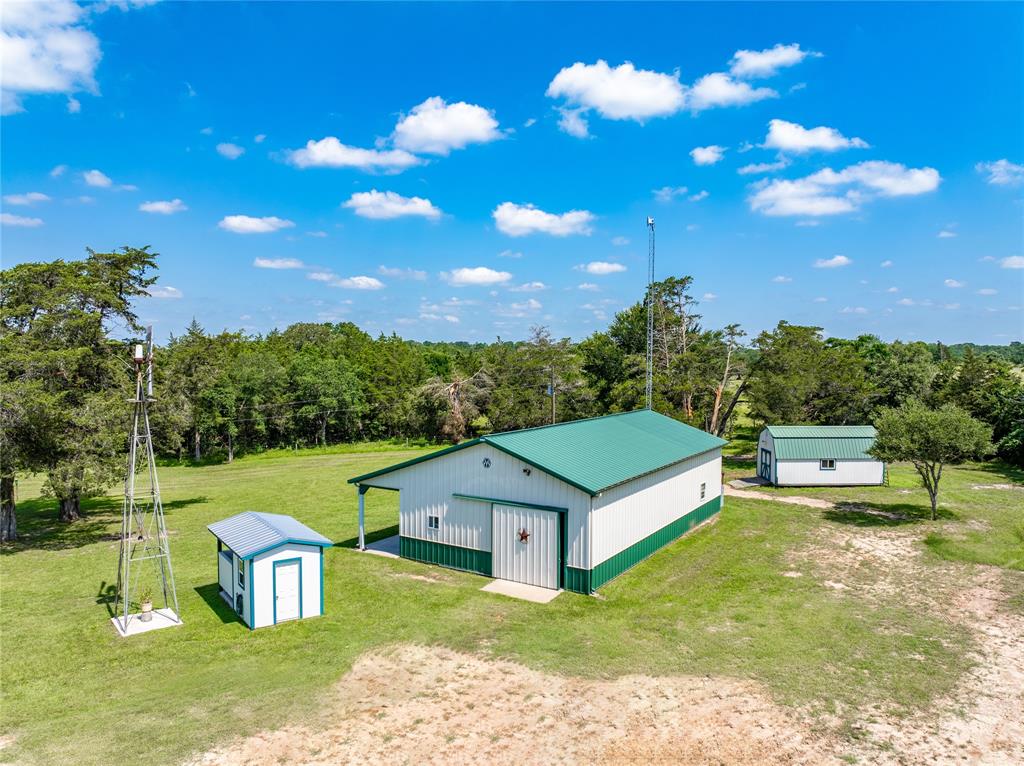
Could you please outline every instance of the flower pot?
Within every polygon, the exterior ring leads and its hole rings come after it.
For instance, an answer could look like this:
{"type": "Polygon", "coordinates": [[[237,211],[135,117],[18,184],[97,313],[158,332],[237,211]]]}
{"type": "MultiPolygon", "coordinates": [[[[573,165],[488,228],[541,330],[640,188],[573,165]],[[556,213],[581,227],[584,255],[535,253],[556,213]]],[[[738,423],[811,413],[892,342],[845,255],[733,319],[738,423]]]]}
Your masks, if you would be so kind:
{"type": "Polygon", "coordinates": [[[152,620],[152,613],[153,605],[151,601],[145,601],[140,604],[141,609],[140,620],[144,622],[148,622],[152,620]]]}

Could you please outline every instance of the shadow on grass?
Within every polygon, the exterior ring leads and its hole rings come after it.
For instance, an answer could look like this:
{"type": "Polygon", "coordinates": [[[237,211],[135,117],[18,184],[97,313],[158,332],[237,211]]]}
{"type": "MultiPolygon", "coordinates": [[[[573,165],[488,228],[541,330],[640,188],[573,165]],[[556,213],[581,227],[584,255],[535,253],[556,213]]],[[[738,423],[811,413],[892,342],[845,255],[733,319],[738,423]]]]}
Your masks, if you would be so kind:
{"type": "MultiPolygon", "coordinates": [[[[116,544],[120,539],[120,526],[122,514],[122,499],[106,496],[82,500],[82,518],[72,522],[60,522],[57,517],[57,501],[52,498],[36,498],[18,503],[16,509],[18,528],[18,540],[3,546],[2,555],[11,555],[27,550],[64,550],[106,541],[116,544]]],[[[192,498],[163,502],[164,514],[206,501],[205,495],[192,498]]]]}
{"type": "MultiPolygon", "coordinates": [[[[394,536],[399,534],[399,526],[397,524],[366,533],[365,538],[366,544],[370,544],[383,539],[394,536]]],[[[358,544],[358,537],[354,537],[343,541],[338,541],[334,543],[336,547],[351,548],[355,548],[358,544]]]]}
{"type": "MultiPolygon", "coordinates": [[[[822,516],[825,520],[860,527],[896,527],[930,521],[930,507],[920,505],[847,502],[838,502],[831,508],[823,511],[822,516]]],[[[953,512],[940,507],[937,511],[937,520],[958,520],[959,516],[953,512]]]]}
{"type": "Polygon", "coordinates": [[[219,584],[215,582],[207,585],[195,587],[194,590],[207,604],[217,617],[225,624],[242,622],[239,616],[224,600],[220,595],[219,590],[219,584]]]}
{"type": "Polygon", "coordinates": [[[999,477],[1004,481],[1024,485],[1024,469],[1019,468],[999,460],[994,460],[989,462],[977,464],[976,468],[980,471],[993,474],[999,477]]]}

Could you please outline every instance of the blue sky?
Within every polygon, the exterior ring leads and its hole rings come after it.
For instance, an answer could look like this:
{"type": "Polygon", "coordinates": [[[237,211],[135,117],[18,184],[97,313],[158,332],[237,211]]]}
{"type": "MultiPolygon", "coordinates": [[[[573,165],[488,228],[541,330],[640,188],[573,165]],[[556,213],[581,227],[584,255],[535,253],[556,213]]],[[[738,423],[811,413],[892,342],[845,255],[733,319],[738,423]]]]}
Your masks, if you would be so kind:
{"type": "Polygon", "coordinates": [[[657,276],[692,274],[707,327],[739,321],[752,335],[782,320],[820,325],[831,335],[996,343],[1021,339],[1024,296],[1024,7],[1019,4],[500,5],[117,3],[81,7],[68,3],[3,6],[2,262],[81,257],[85,249],[148,244],[161,254],[159,288],[138,309],[163,338],[195,317],[207,328],[263,332],[299,321],[352,321],[367,330],[420,339],[522,338],[533,324],[548,324],[558,336],[585,337],[642,295],[646,273],[646,215],[657,219],[657,276]]]}

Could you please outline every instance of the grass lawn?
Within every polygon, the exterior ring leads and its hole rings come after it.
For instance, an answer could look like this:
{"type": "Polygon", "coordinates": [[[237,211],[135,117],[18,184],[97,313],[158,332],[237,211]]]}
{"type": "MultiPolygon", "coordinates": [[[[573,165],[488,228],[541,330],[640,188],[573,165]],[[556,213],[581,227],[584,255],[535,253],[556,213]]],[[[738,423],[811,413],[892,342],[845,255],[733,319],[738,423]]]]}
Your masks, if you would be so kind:
{"type": "MultiPolygon", "coordinates": [[[[110,764],[125,752],[151,763],[173,763],[232,737],[279,725],[316,709],[319,697],[369,648],[399,642],[419,642],[514,659],[549,672],[606,678],[628,673],[722,675],[762,681],[778,701],[844,720],[870,705],[891,705],[910,713],[950,690],[968,667],[969,636],[947,619],[894,602],[867,601],[828,589],[812,577],[786,578],[787,554],[823,526],[852,522],[804,507],[730,498],[718,521],[668,547],[604,588],[599,599],[565,592],[548,606],[518,602],[478,591],[484,578],[418,564],[352,552],[356,531],[356,492],[345,479],[423,452],[417,449],[364,452],[348,449],[267,454],[226,465],[163,467],[160,473],[184,626],[123,640],[108,623],[109,585],[116,578],[120,501],[117,496],[87,502],[85,519],[72,525],[57,524],[52,500],[35,498],[37,487],[30,478],[20,484],[19,524],[25,538],[2,556],[3,734],[13,739],[0,758],[19,763],[110,764]],[[216,544],[205,525],[246,509],[292,514],[338,543],[326,552],[325,616],[250,632],[217,596],[216,544]],[[408,575],[430,575],[432,583],[408,575]]],[[[979,468],[946,473],[943,507],[960,522],[972,520],[999,530],[996,544],[949,519],[934,527],[942,542],[934,542],[920,516],[926,504],[919,491],[898,494],[908,476],[902,469],[893,472],[894,485],[871,494],[872,501],[904,507],[942,566],[942,556],[1021,566],[1012,554],[1013,524],[1002,517],[1021,519],[1024,491],[970,491],[973,483],[995,483],[996,477],[979,468]]],[[[371,539],[397,533],[397,493],[369,492],[366,501],[371,539]]]]}

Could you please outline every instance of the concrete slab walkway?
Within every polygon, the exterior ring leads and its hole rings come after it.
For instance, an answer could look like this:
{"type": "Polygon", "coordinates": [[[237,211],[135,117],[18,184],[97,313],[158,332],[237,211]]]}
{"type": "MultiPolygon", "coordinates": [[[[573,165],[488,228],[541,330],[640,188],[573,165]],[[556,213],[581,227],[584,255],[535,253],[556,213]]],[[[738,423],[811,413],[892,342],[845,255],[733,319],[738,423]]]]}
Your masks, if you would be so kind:
{"type": "Polygon", "coordinates": [[[535,603],[547,604],[558,596],[561,591],[510,581],[497,579],[480,588],[484,592],[494,593],[535,603]]]}
{"type": "Polygon", "coordinates": [[[127,637],[159,629],[179,626],[184,624],[171,608],[153,610],[151,620],[147,622],[142,621],[138,613],[128,615],[126,630],[123,625],[120,617],[110,618],[120,636],[127,637]]]}
{"type": "Polygon", "coordinates": [[[367,544],[365,552],[391,558],[399,558],[400,543],[399,542],[399,535],[396,535],[367,544]]]}

